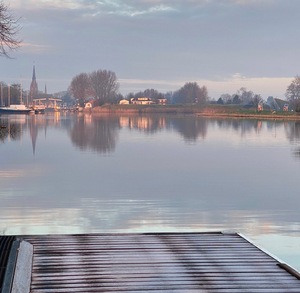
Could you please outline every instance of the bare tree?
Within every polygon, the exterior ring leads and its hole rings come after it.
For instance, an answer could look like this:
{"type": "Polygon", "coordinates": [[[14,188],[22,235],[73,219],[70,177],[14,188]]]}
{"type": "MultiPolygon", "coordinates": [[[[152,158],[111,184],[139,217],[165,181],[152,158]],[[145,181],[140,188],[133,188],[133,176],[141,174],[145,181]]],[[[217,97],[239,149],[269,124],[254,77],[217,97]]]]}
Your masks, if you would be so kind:
{"type": "Polygon", "coordinates": [[[295,110],[296,112],[300,112],[300,76],[297,75],[288,87],[287,86],[286,94],[285,94],[288,101],[290,101],[290,102],[292,106],[295,110]]]}
{"type": "Polygon", "coordinates": [[[260,94],[254,94],[253,101],[254,106],[257,107],[258,107],[259,104],[263,103],[263,100],[260,94]]]}
{"type": "Polygon", "coordinates": [[[117,78],[115,73],[111,71],[107,70],[98,70],[93,72],[89,75],[91,87],[95,98],[98,102],[100,105],[105,103],[108,102],[112,102],[115,98],[117,94],[117,92],[119,88],[119,83],[117,82],[117,78]]]}
{"type": "Polygon", "coordinates": [[[226,93],[225,94],[221,94],[220,98],[225,104],[229,104],[232,103],[232,96],[230,94],[226,93]]]}
{"type": "Polygon", "coordinates": [[[82,73],[80,74],[75,76],[72,80],[70,85],[69,90],[74,97],[75,99],[79,100],[80,107],[81,106],[83,106],[86,99],[91,95],[91,91],[90,82],[88,74],[84,73],[82,73]]]}
{"type": "Polygon", "coordinates": [[[7,6],[1,1],[0,2],[0,56],[4,56],[9,57],[9,51],[17,49],[20,45],[21,41],[17,38],[17,35],[20,29],[20,27],[18,23],[18,19],[15,19],[9,11],[7,6]]]}
{"type": "Polygon", "coordinates": [[[188,104],[205,104],[208,98],[208,94],[206,86],[201,87],[195,82],[189,82],[184,85],[184,86],[174,93],[174,97],[173,99],[175,103],[183,104],[187,103],[188,104]]]}
{"type": "Polygon", "coordinates": [[[291,83],[287,88],[286,92],[285,96],[286,95],[287,100],[291,101],[300,100],[300,76],[297,75],[291,83]]]}
{"type": "Polygon", "coordinates": [[[240,90],[237,91],[237,94],[240,98],[241,102],[245,105],[251,103],[253,101],[254,93],[250,90],[248,91],[245,87],[241,87],[240,90]]]}

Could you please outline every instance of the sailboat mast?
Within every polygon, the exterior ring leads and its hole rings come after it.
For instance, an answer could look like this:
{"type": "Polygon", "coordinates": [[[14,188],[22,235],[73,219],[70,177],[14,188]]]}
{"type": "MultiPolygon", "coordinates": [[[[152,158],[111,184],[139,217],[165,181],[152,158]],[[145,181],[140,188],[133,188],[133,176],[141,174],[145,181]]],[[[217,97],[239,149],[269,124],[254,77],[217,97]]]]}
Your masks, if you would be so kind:
{"type": "Polygon", "coordinates": [[[1,107],[4,106],[3,101],[3,86],[2,82],[0,83],[1,89],[1,106],[0,104],[1,107]]]}
{"type": "Polygon", "coordinates": [[[23,102],[22,91],[22,82],[20,85],[20,103],[22,106],[23,102]]]}
{"type": "Polygon", "coordinates": [[[10,105],[10,84],[8,84],[8,108],[10,105]]]}

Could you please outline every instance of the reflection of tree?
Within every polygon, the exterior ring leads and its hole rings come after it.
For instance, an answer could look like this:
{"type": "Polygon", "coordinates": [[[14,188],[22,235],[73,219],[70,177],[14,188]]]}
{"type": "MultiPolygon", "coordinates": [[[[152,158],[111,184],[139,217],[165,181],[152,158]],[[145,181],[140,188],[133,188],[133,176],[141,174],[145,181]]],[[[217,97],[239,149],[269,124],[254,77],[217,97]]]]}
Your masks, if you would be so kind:
{"type": "Polygon", "coordinates": [[[117,131],[120,127],[119,118],[110,116],[106,117],[98,116],[91,116],[85,115],[78,118],[70,132],[71,139],[74,145],[78,146],[82,150],[86,150],[88,149],[102,153],[110,152],[114,150],[116,145],[116,141],[118,133],[117,131]]]}
{"type": "MultiPolygon", "coordinates": [[[[285,128],[288,139],[295,145],[299,144],[300,142],[300,121],[294,121],[296,122],[292,122],[285,125],[285,128]]],[[[295,157],[300,158],[300,146],[298,145],[295,150],[294,153],[295,157]]]]}
{"type": "Polygon", "coordinates": [[[183,135],[184,139],[188,141],[195,141],[200,137],[204,139],[206,137],[207,131],[207,119],[191,117],[173,117],[175,118],[171,119],[171,124],[179,133],[183,135]]]}
{"type": "Polygon", "coordinates": [[[12,123],[7,120],[1,120],[0,123],[0,141],[4,143],[6,139],[16,140],[20,140],[21,136],[21,126],[15,123],[12,123]]]}
{"type": "Polygon", "coordinates": [[[261,128],[262,126],[262,122],[261,120],[249,119],[215,119],[216,123],[220,129],[225,129],[227,130],[232,129],[236,131],[236,132],[240,132],[241,136],[242,136],[254,130],[258,132],[261,128]]]}
{"type": "Polygon", "coordinates": [[[300,121],[296,121],[294,122],[288,123],[285,128],[286,130],[287,135],[288,139],[292,142],[300,142],[300,121]]]}

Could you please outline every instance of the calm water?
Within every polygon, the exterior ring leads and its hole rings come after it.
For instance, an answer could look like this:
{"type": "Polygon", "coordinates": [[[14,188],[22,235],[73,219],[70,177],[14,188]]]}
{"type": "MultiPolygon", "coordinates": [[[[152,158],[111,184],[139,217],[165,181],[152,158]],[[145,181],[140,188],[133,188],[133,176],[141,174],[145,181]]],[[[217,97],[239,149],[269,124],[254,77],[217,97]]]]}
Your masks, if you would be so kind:
{"type": "Polygon", "coordinates": [[[51,114],[31,116],[0,116],[1,125],[6,125],[0,131],[0,234],[34,234],[61,233],[176,231],[235,231],[241,233],[284,261],[300,271],[300,122],[290,122],[226,119],[205,119],[188,116],[106,116],[51,114]]]}

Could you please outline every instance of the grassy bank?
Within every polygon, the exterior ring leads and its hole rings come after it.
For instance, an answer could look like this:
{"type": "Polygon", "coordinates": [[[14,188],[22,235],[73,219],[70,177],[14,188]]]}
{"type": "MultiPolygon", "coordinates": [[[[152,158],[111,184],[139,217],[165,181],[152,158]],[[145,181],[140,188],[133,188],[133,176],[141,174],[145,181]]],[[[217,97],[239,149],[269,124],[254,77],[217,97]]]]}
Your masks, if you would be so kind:
{"type": "Polygon", "coordinates": [[[105,105],[100,107],[96,107],[92,109],[93,113],[157,113],[184,114],[193,114],[201,112],[202,107],[191,105],[135,105],[129,104],[131,105],[105,105]]]}
{"type": "Polygon", "coordinates": [[[240,106],[232,105],[207,105],[203,106],[193,105],[103,105],[105,106],[97,107],[93,108],[93,113],[116,113],[114,114],[123,113],[141,114],[148,113],[154,113],[177,114],[194,114],[199,116],[224,117],[251,118],[274,119],[300,119],[300,114],[293,112],[287,112],[279,111],[281,112],[263,111],[259,112],[253,108],[245,108],[240,106]]]}

